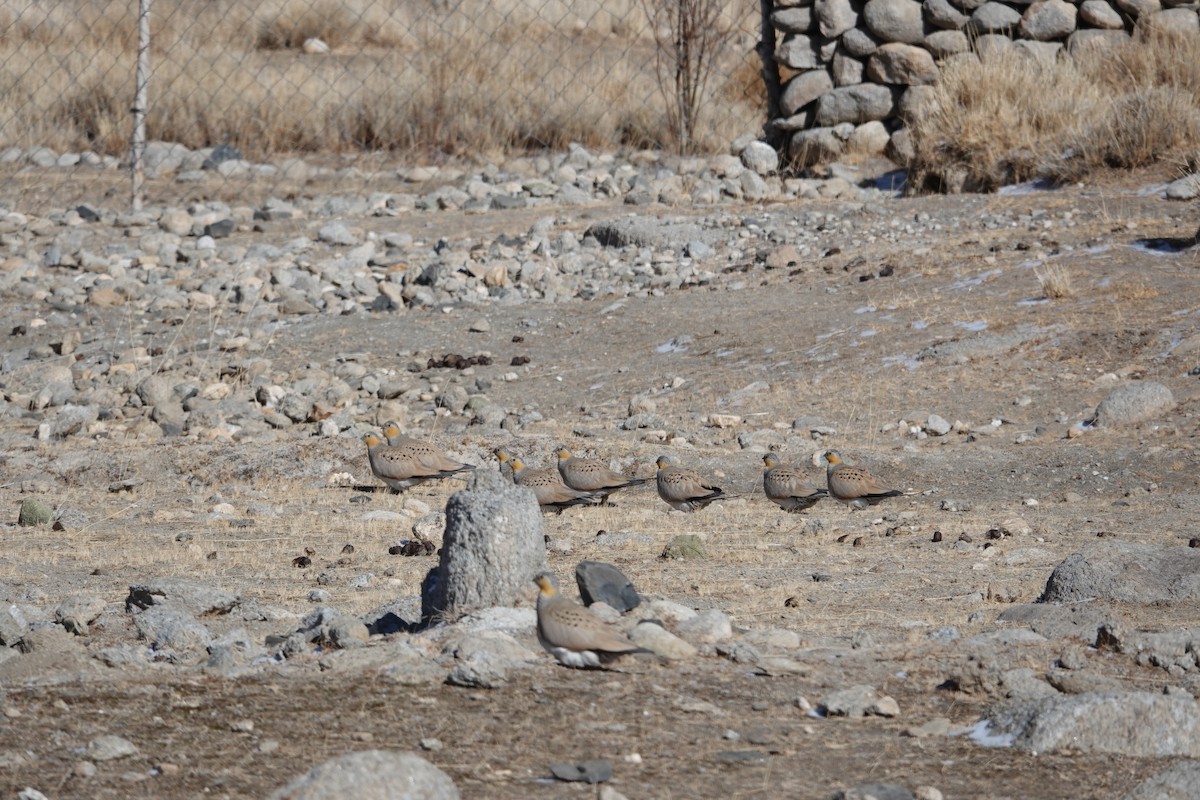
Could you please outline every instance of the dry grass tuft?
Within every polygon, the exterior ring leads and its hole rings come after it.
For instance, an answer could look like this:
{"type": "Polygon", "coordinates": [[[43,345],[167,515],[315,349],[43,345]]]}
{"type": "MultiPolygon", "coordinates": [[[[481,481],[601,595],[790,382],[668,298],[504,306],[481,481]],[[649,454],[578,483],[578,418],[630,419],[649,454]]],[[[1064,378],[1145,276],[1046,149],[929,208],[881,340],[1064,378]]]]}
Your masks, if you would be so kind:
{"type": "Polygon", "coordinates": [[[914,190],[993,190],[1003,185],[1042,177],[1058,181],[1078,180],[1095,169],[1137,167],[1178,156],[1200,137],[1200,34],[1174,34],[1148,28],[1126,46],[1090,49],[1049,66],[1013,50],[992,54],[979,61],[964,61],[946,68],[935,87],[931,112],[912,122],[915,156],[910,168],[914,190]]]}
{"type": "Polygon", "coordinates": [[[1073,294],[1073,288],[1070,273],[1063,265],[1047,264],[1034,270],[1043,292],[1043,296],[1047,299],[1053,300],[1069,297],[1073,294]]]}

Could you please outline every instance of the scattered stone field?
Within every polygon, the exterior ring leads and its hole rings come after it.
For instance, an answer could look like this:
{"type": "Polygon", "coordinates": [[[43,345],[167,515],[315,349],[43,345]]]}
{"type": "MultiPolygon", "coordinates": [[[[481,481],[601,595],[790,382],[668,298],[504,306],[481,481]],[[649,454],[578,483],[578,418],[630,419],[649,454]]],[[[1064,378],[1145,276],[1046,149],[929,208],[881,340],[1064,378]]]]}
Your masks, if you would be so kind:
{"type": "Polygon", "coordinates": [[[366,751],[284,797],[391,797],[411,777],[426,795],[478,798],[1179,798],[1200,796],[1200,262],[1198,207],[1165,199],[1166,174],[1117,175],[1054,191],[1027,187],[994,195],[904,198],[880,187],[873,165],[850,166],[755,203],[719,188],[731,163],[645,165],[576,152],[536,174],[468,173],[435,188],[411,181],[338,194],[185,199],[130,213],[110,198],[59,207],[38,191],[0,215],[0,528],[0,796],[27,798],[265,798],[328,760],[366,751]],[[728,496],[693,514],[670,509],[649,483],[615,493],[610,503],[539,516],[548,564],[571,597],[579,561],[611,562],[632,580],[643,601],[626,615],[600,611],[625,631],[648,619],[665,630],[660,657],[628,655],[607,672],[563,668],[537,645],[532,582],[507,604],[423,627],[420,585],[436,566],[451,494],[486,491],[492,477],[426,483],[394,495],[372,475],[362,437],[389,422],[488,473],[500,446],[541,469],[562,445],[632,476],[653,478],[658,455],[704,474],[728,496]],[[821,484],[828,448],[905,493],[860,512],[825,499],[800,514],[786,514],[762,495],[763,454],[773,450],[821,484]],[[663,557],[678,536],[694,536],[684,558],[663,557]],[[602,783],[562,781],[576,764],[602,783]]]}

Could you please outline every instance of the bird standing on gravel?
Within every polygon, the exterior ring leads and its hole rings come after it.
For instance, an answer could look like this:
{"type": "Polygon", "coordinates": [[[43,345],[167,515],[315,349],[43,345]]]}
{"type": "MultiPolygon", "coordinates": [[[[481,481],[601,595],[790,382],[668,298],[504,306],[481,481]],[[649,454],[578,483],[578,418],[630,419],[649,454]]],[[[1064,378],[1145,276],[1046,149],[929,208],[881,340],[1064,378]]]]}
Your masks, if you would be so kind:
{"type": "Polygon", "coordinates": [[[368,433],[363,439],[368,449],[369,461],[373,474],[395,491],[399,492],[428,480],[450,477],[459,473],[475,469],[473,465],[455,461],[426,443],[415,440],[399,440],[398,444],[388,444],[372,433],[368,433]]]}
{"type": "Polygon", "coordinates": [[[558,469],[564,483],[573,489],[590,492],[598,492],[603,494],[603,502],[607,502],[609,495],[620,489],[645,483],[648,479],[632,478],[612,470],[596,459],[575,457],[565,446],[557,449],[558,469]]]}
{"type": "Polygon", "coordinates": [[[721,488],[710,483],[694,471],[674,466],[668,457],[664,455],[657,458],[657,487],[660,498],[676,509],[687,512],[692,512],[703,508],[714,501],[725,496],[721,488]]]}
{"type": "Polygon", "coordinates": [[[767,453],[763,458],[764,465],[763,482],[764,492],[767,498],[789,513],[796,513],[811,507],[828,494],[826,489],[816,486],[809,481],[802,470],[794,467],[782,465],[776,453],[767,453]]]}
{"type": "Polygon", "coordinates": [[[876,504],[886,498],[904,495],[902,491],[889,488],[865,469],[845,465],[837,451],[830,450],[825,452],[823,457],[827,463],[827,485],[829,495],[840,502],[856,509],[863,509],[876,504]]]}
{"type": "Polygon", "coordinates": [[[621,654],[645,651],[612,626],[593,614],[588,608],[560,594],[557,580],[551,573],[540,573],[534,580],[539,588],[537,603],[537,634],[539,643],[563,665],[578,668],[602,668],[606,662],[621,654]]]}
{"type": "Polygon", "coordinates": [[[551,510],[561,513],[565,508],[576,505],[594,505],[599,503],[603,497],[599,493],[579,491],[571,488],[564,483],[555,469],[528,470],[521,458],[509,457],[514,482],[533,491],[542,510],[551,510]]]}
{"type": "Polygon", "coordinates": [[[493,455],[496,457],[499,464],[499,470],[502,476],[515,481],[511,455],[504,447],[498,447],[493,450],[493,455]]]}

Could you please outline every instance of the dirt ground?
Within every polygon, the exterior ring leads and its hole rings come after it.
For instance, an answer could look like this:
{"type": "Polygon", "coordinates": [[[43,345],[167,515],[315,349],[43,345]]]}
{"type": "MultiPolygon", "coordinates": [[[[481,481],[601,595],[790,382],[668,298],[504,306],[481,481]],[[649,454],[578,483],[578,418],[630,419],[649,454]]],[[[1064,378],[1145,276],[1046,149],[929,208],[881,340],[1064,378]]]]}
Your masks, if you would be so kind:
{"type": "MultiPolygon", "coordinates": [[[[1199,210],[1138,191],[1157,176],[1135,175],[1055,192],[895,200],[887,208],[901,221],[925,213],[948,224],[900,243],[853,236],[831,254],[780,270],[749,262],[705,286],[655,297],[477,307],[363,317],[306,317],[287,324],[264,352],[278,371],[361,352],[368,368],[409,362],[414,354],[491,352],[495,365],[478,373],[501,376],[514,355],[531,358],[516,381],[495,380],[488,396],[511,410],[533,405],[545,418],[498,442],[472,428],[447,435],[429,418],[424,430],[455,452],[485,454],[502,442],[542,462],[559,442],[648,474],[661,451],[714,476],[735,498],[689,516],[671,510],[650,490],[624,492],[613,507],[572,509],[544,519],[551,567],[567,577],[582,558],[615,562],[644,594],[727,611],[741,631],[784,629],[799,634],[798,672],[773,675],[714,653],[678,664],[631,663],[622,672],[582,672],[545,662],[513,673],[503,689],[409,688],[318,670],[270,670],[237,680],[182,668],[66,671],[36,660],[0,694],[0,797],[32,785],[52,798],[261,798],[318,762],[360,748],[416,750],[430,736],[443,745],[421,755],[448,772],[467,798],[593,797],[598,788],[551,780],[550,763],[605,757],[614,764],[613,787],[630,798],[761,797],[821,798],[865,782],[937,787],[948,798],[1114,798],[1164,767],[1165,761],[1083,753],[1027,754],[954,736],[908,736],[929,719],[946,718],[956,730],[972,726],[995,696],[950,685],[969,668],[971,637],[1012,627],[996,618],[1013,603],[1034,602],[1055,564],[1100,537],[1177,547],[1195,536],[1200,500],[1200,378],[1186,374],[1200,363],[1200,248],[1162,253],[1136,244],[1143,238],[1192,236],[1200,224],[1199,210]],[[853,512],[826,501],[800,516],[785,515],[761,496],[761,450],[743,449],[737,438],[761,431],[784,439],[786,457],[822,476],[811,457],[830,446],[909,493],[867,512],[853,512]],[[1067,434],[1115,385],[1134,378],[1164,382],[1179,403],[1166,417],[1134,428],[1067,434]],[[864,682],[897,700],[896,718],[819,719],[796,703],[864,682]],[[138,744],[139,754],[75,775],[88,740],[115,732],[138,744]],[[706,538],[708,560],[660,561],[661,548],[678,532],[706,538]],[[653,397],[665,430],[620,430],[634,395],[653,397]],[[919,439],[909,430],[934,414],[965,424],[962,432],[919,439]],[[1046,301],[1037,276],[1060,267],[1071,284],[1067,296],[1046,301]],[[1007,214],[1014,223],[987,229],[970,221],[1007,214]],[[683,351],[661,346],[682,335],[693,338],[683,351]],[[951,642],[928,634],[947,626],[961,636],[951,642]],[[738,418],[729,428],[712,425],[713,413],[738,418]],[[645,535],[596,538],[599,530],[645,535]],[[484,317],[490,333],[467,330],[484,317]]],[[[258,446],[188,441],[33,440],[36,419],[5,420],[5,446],[43,459],[58,505],[79,509],[88,524],[67,530],[0,528],[0,582],[54,604],[83,589],[121,605],[131,581],[180,574],[303,614],[320,572],[334,573],[331,605],[354,614],[415,593],[435,557],[404,558],[386,553],[408,530],[359,519],[364,509],[400,509],[405,498],[326,487],[328,475],[342,470],[371,483],[362,444],[355,438],[321,439],[299,428],[287,440],[258,446]],[[219,501],[266,504],[277,513],[244,528],[203,512],[219,501]],[[145,479],[132,493],[110,493],[109,483],[130,476],[145,479]],[[369,571],[377,577],[365,590],[351,589],[349,578],[369,571]],[[311,570],[291,565],[306,546],[316,550],[311,570]]],[[[426,237],[518,233],[540,214],[423,216],[426,237]]],[[[1137,688],[1156,690],[1177,683],[1165,672],[1114,653],[1087,650],[1088,667],[1137,688]]],[[[1133,627],[1164,629],[1194,625],[1200,607],[1108,607],[1133,627]]],[[[1075,640],[1012,644],[1003,666],[1045,672],[1075,640]]],[[[807,201],[758,209],[774,215],[839,210],[866,225],[870,213],[836,202],[807,201]]],[[[147,329],[144,346],[181,346],[210,332],[196,327],[147,329]]],[[[628,213],[617,206],[560,212],[579,234],[593,221],[628,213]]],[[[462,483],[420,486],[410,494],[438,508],[462,483]]],[[[89,649],[133,640],[130,626],[92,632],[89,649]]],[[[118,335],[129,322],[114,314],[90,321],[96,335],[118,335]]],[[[9,509],[21,502],[15,486],[28,475],[4,478],[9,509]]]]}

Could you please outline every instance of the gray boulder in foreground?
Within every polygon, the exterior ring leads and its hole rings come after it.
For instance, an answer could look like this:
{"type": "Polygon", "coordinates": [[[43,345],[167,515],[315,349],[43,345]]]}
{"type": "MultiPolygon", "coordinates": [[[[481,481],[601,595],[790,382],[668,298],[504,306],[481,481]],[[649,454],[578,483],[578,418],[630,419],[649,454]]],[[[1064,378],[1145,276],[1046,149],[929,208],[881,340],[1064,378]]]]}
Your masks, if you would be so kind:
{"type": "Polygon", "coordinates": [[[1113,389],[1106,398],[1098,404],[1095,414],[1095,423],[1102,427],[1114,427],[1140,423],[1159,417],[1175,407],[1175,400],[1169,388],[1159,382],[1143,381],[1127,384],[1113,389]]]}
{"type": "Polygon", "coordinates": [[[1172,765],[1163,771],[1141,782],[1125,795],[1124,800],[1192,800],[1200,796],[1200,761],[1184,761],[1172,765]]]}
{"type": "Polygon", "coordinates": [[[1057,566],[1049,577],[1039,602],[1069,603],[1094,599],[1146,604],[1157,602],[1200,599],[1200,549],[1146,545],[1116,541],[1101,545],[1094,545],[1068,557],[1057,566]]]}
{"type": "Polygon", "coordinates": [[[1035,754],[1068,749],[1081,752],[1110,753],[1139,757],[1200,756],[1200,708],[1193,697],[1182,695],[1166,695],[1147,692],[1106,692],[1047,697],[993,709],[986,717],[989,736],[1010,736],[1015,749],[1035,754]]]}
{"type": "Polygon", "coordinates": [[[369,750],[344,755],[322,763],[270,795],[271,800],[343,800],[348,797],[357,800],[455,800],[461,796],[449,776],[433,765],[411,752],[369,750]]]}
{"type": "Polygon", "coordinates": [[[531,591],[533,576],[546,569],[545,543],[540,508],[532,491],[502,478],[498,472],[477,469],[471,476],[467,488],[452,495],[446,506],[446,522],[439,565],[427,575],[422,588],[422,619],[452,618],[474,609],[496,606],[512,606],[520,592],[531,591]]]}

